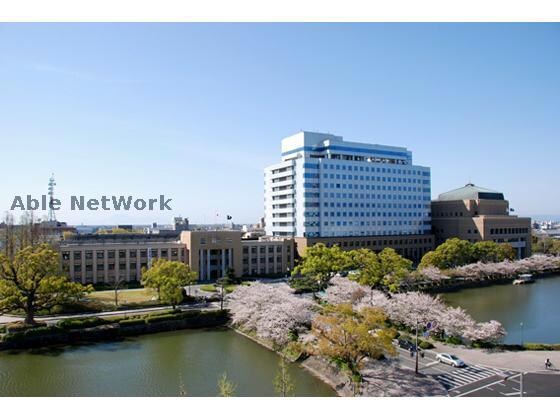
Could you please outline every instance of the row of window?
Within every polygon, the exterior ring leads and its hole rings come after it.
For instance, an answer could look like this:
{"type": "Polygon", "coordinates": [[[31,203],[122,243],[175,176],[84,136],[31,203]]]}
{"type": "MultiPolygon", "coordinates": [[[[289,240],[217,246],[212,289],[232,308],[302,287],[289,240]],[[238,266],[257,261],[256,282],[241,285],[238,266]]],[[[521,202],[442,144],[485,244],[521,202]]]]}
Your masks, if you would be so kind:
{"type": "MultiPolygon", "coordinates": [[[[273,256],[269,256],[268,258],[263,257],[259,258],[253,258],[249,259],[248,257],[244,257],[243,260],[243,264],[249,264],[249,260],[252,264],[256,264],[260,261],[260,264],[265,264],[268,260],[268,263],[274,263],[275,260],[273,256]]],[[[282,257],[283,256],[279,255],[275,258],[277,263],[281,263],[282,261],[282,257]]]]}
{"type": "Polygon", "coordinates": [[[341,183],[323,183],[323,188],[326,189],[363,190],[393,191],[412,192],[430,192],[430,188],[426,188],[406,186],[396,186],[373,184],[347,184],[341,183]]]}
{"type": "MultiPolygon", "coordinates": [[[[430,185],[430,179],[406,178],[388,177],[380,176],[348,175],[344,174],[322,173],[322,178],[324,179],[356,181],[361,181],[370,182],[404,184],[415,184],[430,185]]],[[[304,178],[319,178],[320,173],[308,172],[304,172],[304,178]],[[312,175],[318,175],[316,176],[310,176],[312,175]]]]}
{"type": "MultiPolygon", "coordinates": [[[[107,253],[107,259],[114,259],[117,254],[120,259],[125,259],[128,251],[128,258],[137,258],[138,254],[136,250],[108,250],[110,251],[73,251],[73,258],[76,260],[81,260],[83,252],[86,260],[92,260],[94,252],[97,260],[101,260],[105,259],[105,252],[107,253]]],[[[70,260],[71,252],[69,251],[62,251],[62,259],[66,261],[70,260]]],[[[168,249],[159,250],[161,258],[166,258],[169,256],[168,249]]],[[[148,252],[147,248],[139,251],[140,258],[147,258],[148,252]]],[[[170,255],[176,258],[179,254],[179,249],[172,247],[170,255]]],[[[158,249],[150,249],[150,257],[158,257],[158,249]]],[[[180,249],[180,254],[183,258],[185,254],[185,249],[180,249]]]]}
{"type": "Polygon", "coordinates": [[[431,207],[429,203],[422,204],[420,203],[395,203],[391,202],[387,203],[365,202],[367,203],[359,202],[346,201],[342,202],[339,201],[335,202],[324,202],[323,205],[325,207],[350,208],[354,207],[359,208],[385,208],[392,209],[390,208],[399,209],[430,209],[431,207]]]}
{"type": "Polygon", "coordinates": [[[409,245],[428,244],[432,243],[432,237],[425,237],[423,238],[412,238],[392,239],[374,240],[370,240],[328,241],[324,242],[326,246],[331,247],[329,246],[337,245],[343,248],[352,247],[365,247],[398,246],[396,245],[404,246],[409,245]]]}
{"type": "MultiPolygon", "coordinates": [[[[405,217],[414,218],[425,217],[429,217],[429,213],[413,212],[351,212],[326,212],[326,211],[322,213],[324,217],[374,217],[384,217],[382,218],[392,217],[407,218],[405,217]]],[[[315,214],[320,215],[317,213],[313,213],[315,214]]]]}
{"type": "MultiPolygon", "coordinates": [[[[324,221],[322,226],[389,226],[411,226],[428,225],[431,223],[428,221],[414,220],[395,220],[371,221],[351,221],[340,220],[336,221],[324,221]]],[[[304,226],[319,226],[319,222],[304,222],[304,226]]]]}
{"type": "MultiPolygon", "coordinates": [[[[389,173],[400,175],[427,176],[431,175],[429,171],[424,171],[413,169],[402,169],[392,168],[376,167],[352,165],[345,165],[331,164],[325,163],[322,165],[323,169],[350,171],[361,172],[384,173],[389,173]]],[[[319,169],[319,164],[315,163],[311,163],[307,162],[309,163],[304,163],[304,168],[313,169],[319,169]]]]}
{"type": "MultiPolygon", "coordinates": [[[[261,255],[267,252],[272,253],[274,252],[274,248],[276,247],[276,252],[281,254],[283,246],[279,245],[274,246],[270,245],[269,245],[268,247],[266,246],[258,246],[260,247],[255,246],[249,247],[247,246],[243,247],[243,254],[249,254],[249,249],[251,254],[257,254],[258,251],[261,255]]],[[[287,245],[286,250],[288,254],[289,255],[290,255],[291,247],[290,245],[287,245]]]]}
{"type": "Polygon", "coordinates": [[[462,212],[435,212],[434,215],[434,217],[463,217],[464,213],[462,212]]]}
{"type": "MultiPolygon", "coordinates": [[[[138,266],[136,262],[131,262],[128,266],[129,271],[136,271],[138,267],[141,269],[147,267],[147,263],[140,263],[138,266]]],[[[73,265],[75,275],[82,272],[82,264],[75,264],[73,265]]],[[[107,263],[107,271],[114,271],[116,268],[116,263],[107,263]]],[[[121,271],[126,271],[127,267],[126,263],[119,263],[117,268],[121,271]]],[[[93,264],[85,264],[85,272],[93,272],[93,264]]],[[[96,268],[98,272],[105,270],[105,264],[97,264],[96,268]]],[[[66,266],[64,270],[68,271],[68,266],[66,266]]]]}
{"type": "Polygon", "coordinates": [[[494,228],[489,230],[491,235],[498,234],[496,235],[505,234],[518,234],[529,233],[529,228],[494,228]]]}
{"type": "MultiPolygon", "coordinates": [[[[431,229],[408,229],[403,227],[399,230],[359,230],[359,228],[352,230],[345,230],[342,228],[333,230],[311,231],[304,232],[302,236],[308,238],[325,237],[349,237],[353,236],[357,237],[368,236],[386,236],[409,235],[414,235],[431,234],[431,229]]],[[[297,232],[293,232],[292,235],[297,236],[297,232]]]]}
{"type": "Polygon", "coordinates": [[[335,160],[354,161],[374,163],[388,164],[397,165],[407,165],[410,163],[408,159],[397,159],[377,157],[368,157],[355,155],[333,154],[327,154],[326,156],[323,154],[310,154],[309,157],[313,159],[330,159],[335,160]]]}
{"type": "Polygon", "coordinates": [[[254,266],[250,267],[247,265],[243,265],[243,275],[254,275],[277,274],[283,274],[290,270],[289,269],[280,265],[273,266],[271,267],[266,267],[262,266],[258,268],[254,266]],[[268,268],[268,272],[267,269],[268,268]]]}

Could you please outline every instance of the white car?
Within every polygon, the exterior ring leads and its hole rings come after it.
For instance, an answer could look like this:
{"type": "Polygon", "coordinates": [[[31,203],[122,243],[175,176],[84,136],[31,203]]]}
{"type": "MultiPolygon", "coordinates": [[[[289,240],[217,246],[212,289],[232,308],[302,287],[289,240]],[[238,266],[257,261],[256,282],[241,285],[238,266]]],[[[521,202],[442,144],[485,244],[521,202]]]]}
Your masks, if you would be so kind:
{"type": "Polygon", "coordinates": [[[456,356],[448,353],[440,353],[436,355],[436,360],[442,363],[448,364],[454,367],[464,367],[466,366],[465,362],[456,356]]]}

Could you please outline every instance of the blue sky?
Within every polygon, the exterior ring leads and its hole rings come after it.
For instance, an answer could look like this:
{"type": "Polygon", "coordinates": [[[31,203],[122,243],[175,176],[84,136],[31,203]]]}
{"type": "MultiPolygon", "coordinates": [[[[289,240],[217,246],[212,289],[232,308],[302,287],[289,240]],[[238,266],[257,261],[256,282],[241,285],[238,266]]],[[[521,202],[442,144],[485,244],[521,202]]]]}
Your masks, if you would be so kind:
{"type": "Polygon", "coordinates": [[[239,223],[256,222],[263,212],[263,168],[280,160],[280,139],[302,129],[335,133],[349,140],[404,146],[412,150],[415,163],[431,166],[433,196],[471,182],[504,191],[519,215],[560,214],[560,197],[556,172],[560,157],[560,24],[0,24],[0,210],[8,210],[15,194],[44,194],[51,171],[56,174],[58,194],[64,205],[57,218],[76,224],[168,222],[172,215],[188,216],[195,223],[223,221],[228,212],[239,223]],[[69,210],[69,195],[83,195],[89,198],[122,194],[145,198],[163,194],[172,199],[173,212],[93,212],[69,210]]]}

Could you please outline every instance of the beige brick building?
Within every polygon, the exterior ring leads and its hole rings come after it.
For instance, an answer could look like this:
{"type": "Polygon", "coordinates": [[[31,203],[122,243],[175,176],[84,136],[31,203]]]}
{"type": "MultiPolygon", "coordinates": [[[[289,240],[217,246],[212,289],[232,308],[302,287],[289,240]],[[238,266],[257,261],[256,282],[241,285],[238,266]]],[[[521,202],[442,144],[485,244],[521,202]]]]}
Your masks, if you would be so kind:
{"type": "Polygon", "coordinates": [[[68,240],[60,241],[60,248],[63,268],[70,278],[80,283],[112,283],[119,279],[127,282],[132,281],[140,281],[142,268],[147,267],[152,259],[159,258],[177,261],[188,262],[188,251],[185,245],[176,240],[176,235],[106,234],[108,235],[78,235],[68,240]]]}
{"type": "Polygon", "coordinates": [[[294,267],[294,241],[288,238],[265,238],[243,240],[241,231],[184,231],[180,233],[152,234],[79,235],[60,243],[61,256],[63,269],[72,280],[84,283],[112,283],[119,279],[128,282],[141,280],[142,268],[149,267],[152,260],[158,258],[184,262],[190,266],[193,271],[197,272],[199,281],[212,281],[224,276],[230,267],[234,270],[236,276],[283,275],[294,267]]]}
{"type": "Polygon", "coordinates": [[[436,246],[454,237],[474,242],[483,241],[493,241],[499,243],[508,243],[516,250],[518,258],[523,258],[531,255],[531,219],[510,215],[509,203],[504,197],[503,193],[479,187],[469,183],[464,187],[439,195],[437,200],[432,201],[432,225],[436,240],[436,246]]]}

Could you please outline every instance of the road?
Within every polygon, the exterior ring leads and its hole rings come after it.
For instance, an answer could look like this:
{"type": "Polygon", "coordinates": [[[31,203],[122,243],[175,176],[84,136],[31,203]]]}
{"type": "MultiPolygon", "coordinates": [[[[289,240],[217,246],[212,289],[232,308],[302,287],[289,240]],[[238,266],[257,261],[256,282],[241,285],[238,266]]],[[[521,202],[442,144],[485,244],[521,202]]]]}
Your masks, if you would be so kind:
{"type": "MultiPolygon", "coordinates": [[[[419,373],[430,376],[442,384],[447,390],[449,396],[458,397],[519,397],[521,391],[520,372],[512,370],[471,363],[467,360],[464,360],[467,366],[463,368],[455,368],[438,362],[435,358],[437,353],[426,349],[424,358],[419,358],[419,373]]],[[[560,396],[560,374],[549,372],[545,373],[537,372],[523,374],[523,386],[524,396],[542,397],[549,396],[560,396]]],[[[415,358],[410,356],[410,352],[399,348],[399,358],[403,366],[415,370],[415,358]]]]}

